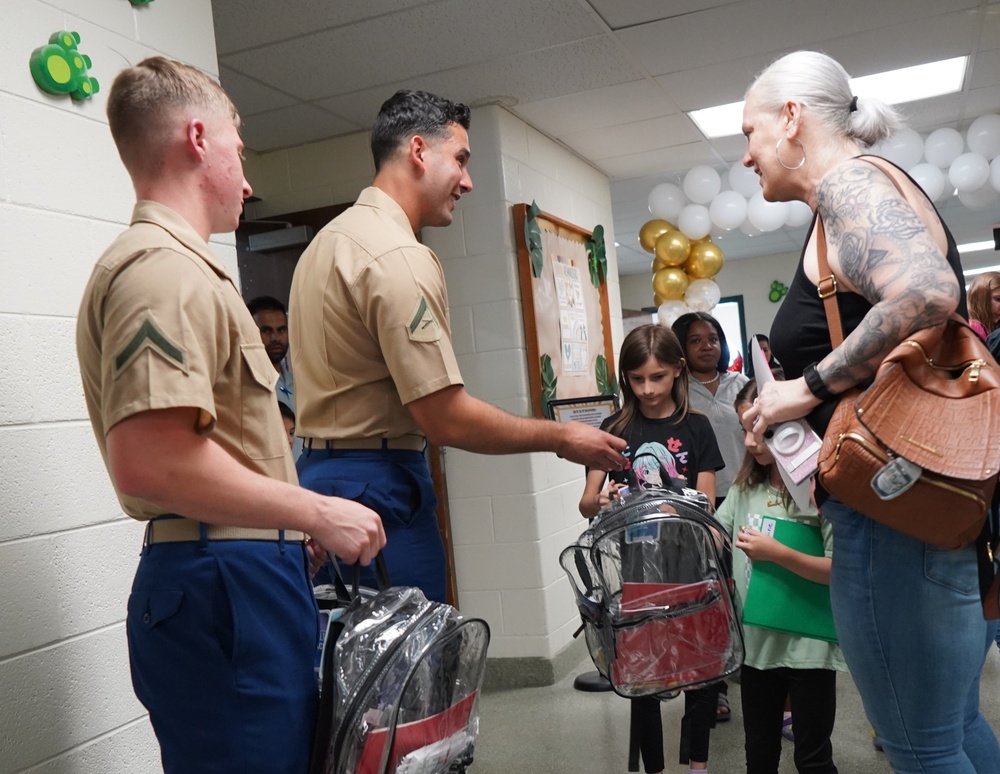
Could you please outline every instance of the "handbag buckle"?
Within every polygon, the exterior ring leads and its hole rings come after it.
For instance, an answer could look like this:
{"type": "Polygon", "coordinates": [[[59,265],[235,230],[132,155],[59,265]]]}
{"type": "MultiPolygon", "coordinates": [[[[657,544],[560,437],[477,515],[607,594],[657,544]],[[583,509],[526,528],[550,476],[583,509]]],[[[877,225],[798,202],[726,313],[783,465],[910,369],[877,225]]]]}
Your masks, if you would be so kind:
{"type": "Polygon", "coordinates": [[[817,284],[817,292],[820,299],[825,299],[835,295],[838,291],[838,284],[836,278],[832,273],[829,276],[821,278],[817,284]]]}

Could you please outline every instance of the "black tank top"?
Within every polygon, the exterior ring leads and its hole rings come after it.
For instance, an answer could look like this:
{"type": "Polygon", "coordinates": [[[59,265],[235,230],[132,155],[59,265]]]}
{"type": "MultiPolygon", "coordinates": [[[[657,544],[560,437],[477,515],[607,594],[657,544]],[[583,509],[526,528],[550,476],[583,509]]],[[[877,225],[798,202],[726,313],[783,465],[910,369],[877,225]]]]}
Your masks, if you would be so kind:
{"type": "MultiPolygon", "coordinates": [[[[806,365],[821,361],[833,350],[822,299],[819,298],[816,286],[807,277],[804,268],[804,256],[817,220],[815,213],[791,285],[773,321],[770,336],[770,343],[773,354],[783,367],[786,379],[800,378],[806,365]]],[[[860,294],[844,291],[836,295],[845,338],[858,326],[871,308],[871,304],[860,294]]],[[[967,319],[966,291],[959,253],[954,238],[935,208],[935,212],[944,229],[947,241],[946,259],[955,272],[960,288],[959,314],[967,319]]],[[[818,406],[807,418],[818,434],[824,433],[837,402],[829,401],[818,406]]],[[[899,170],[921,191],[919,187],[904,170],[899,170]]]]}

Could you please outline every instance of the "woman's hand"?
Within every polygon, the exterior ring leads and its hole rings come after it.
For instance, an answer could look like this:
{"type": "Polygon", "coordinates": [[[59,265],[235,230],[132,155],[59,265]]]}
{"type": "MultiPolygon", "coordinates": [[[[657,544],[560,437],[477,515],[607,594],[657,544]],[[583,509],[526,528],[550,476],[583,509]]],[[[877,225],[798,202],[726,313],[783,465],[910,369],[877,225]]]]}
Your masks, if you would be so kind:
{"type": "Polygon", "coordinates": [[[765,535],[757,530],[744,526],[739,531],[736,541],[736,547],[744,551],[748,558],[754,561],[766,561],[777,562],[786,547],[772,537],[765,535]]]}
{"type": "Polygon", "coordinates": [[[743,413],[741,422],[746,431],[753,434],[757,443],[761,443],[768,427],[781,422],[804,417],[821,402],[809,390],[803,378],[787,381],[774,381],[764,384],[752,406],[743,413]]]}

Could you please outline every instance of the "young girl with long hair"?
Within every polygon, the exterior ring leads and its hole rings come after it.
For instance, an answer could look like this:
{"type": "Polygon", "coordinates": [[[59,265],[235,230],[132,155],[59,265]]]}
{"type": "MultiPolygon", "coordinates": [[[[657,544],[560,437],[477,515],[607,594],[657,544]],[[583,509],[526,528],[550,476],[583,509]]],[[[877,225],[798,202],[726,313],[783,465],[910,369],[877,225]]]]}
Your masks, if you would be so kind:
{"type": "MultiPolygon", "coordinates": [[[[688,378],[683,350],[677,337],[668,327],[644,324],[630,332],[623,343],[619,359],[619,376],[623,400],[622,409],[604,421],[602,429],[627,440],[635,463],[634,470],[639,486],[661,485],[663,476],[679,479],[682,485],[700,490],[713,503],[715,496],[715,473],[724,463],[710,424],[705,416],[688,410],[688,378]],[[652,457],[658,462],[647,464],[652,457]]],[[[715,725],[718,696],[718,685],[685,692],[685,712],[681,730],[680,763],[689,765],[692,772],[707,771],[710,732],[715,725]]],[[[632,699],[632,738],[637,740],[647,774],[659,774],[664,768],[662,726],[658,699],[654,697],[632,699]]],[[[610,503],[625,480],[625,473],[612,473],[609,485],[605,487],[606,473],[592,469],[588,473],[585,489],[579,507],[584,517],[591,518],[610,503]]]]}
{"type": "Polygon", "coordinates": [[[975,276],[968,289],[968,307],[970,326],[985,340],[1000,324],[1000,272],[990,271],[975,276]]]}
{"type": "MultiPolygon", "coordinates": [[[[831,739],[836,709],[836,671],[847,671],[839,646],[822,640],[751,626],[744,626],[745,658],[741,674],[741,693],[744,728],[747,774],[777,774],[781,750],[782,718],[786,697],[790,697],[794,728],[794,760],[797,771],[818,774],[836,774],[831,739]]],[[[750,433],[745,435],[745,456],[729,494],[715,515],[734,541],[734,577],[741,602],[745,600],[754,563],[773,562],[808,580],[829,586],[832,548],[832,528],[815,509],[800,510],[791,499],[771,452],[750,433]],[[822,532],[825,556],[811,556],[793,549],[747,524],[760,516],[814,525],[822,532]]],[[[740,417],[752,405],[757,392],[754,380],[743,386],[734,403],[740,417]]]]}

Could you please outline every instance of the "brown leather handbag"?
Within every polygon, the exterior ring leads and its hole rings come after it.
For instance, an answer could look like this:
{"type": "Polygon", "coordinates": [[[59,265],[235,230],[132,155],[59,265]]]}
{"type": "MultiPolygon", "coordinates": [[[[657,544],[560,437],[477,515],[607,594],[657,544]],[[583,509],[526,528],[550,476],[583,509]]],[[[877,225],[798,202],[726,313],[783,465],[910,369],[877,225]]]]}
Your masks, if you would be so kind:
{"type": "MultiPolygon", "coordinates": [[[[826,431],[818,462],[820,484],[832,495],[866,516],[928,543],[955,549],[979,537],[1000,471],[1000,369],[983,342],[959,315],[954,315],[942,325],[917,331],[893,349],[880,365],[873,384],[865,391],[853,390],[841,397],[826,431]]],[[[817,219],[817,249],[821,276],[826,279],[819,284],[834,349],[843,342],[843,334],[836,298],[836,285],[828,263],[822,223],[817,219]]]]}

